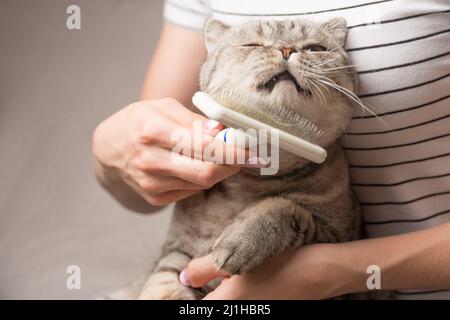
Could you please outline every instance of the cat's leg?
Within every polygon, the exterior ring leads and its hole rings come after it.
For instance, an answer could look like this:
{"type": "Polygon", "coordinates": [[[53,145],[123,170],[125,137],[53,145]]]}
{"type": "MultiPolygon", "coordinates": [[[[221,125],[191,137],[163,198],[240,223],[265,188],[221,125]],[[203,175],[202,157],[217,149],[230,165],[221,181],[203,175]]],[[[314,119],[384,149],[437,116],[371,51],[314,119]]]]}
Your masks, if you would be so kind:
{"type": "Polygon", "coordinates": [[[143,286],[138,299],[147,300],[192,300],[201,298],[203,294],[197,290],[183,286],[179,281],[179,274],[187,265],[191,259],[189,256],[184,253],[177,251],[171,251],[164,255],[159,261],[143,286]]]}
{"type": "Polygon", "coordinates": [[[312,215],[300,206],[285,198],[274,197],[266,199],[248,207],[236,217],[232,224],[225,228],[212,249],[212,254],[217,267],[232,274],[237,274],[251,270],[271,257],[291,248],[297,247],[303,244],[312,242],[316,229],[312,215]]]}

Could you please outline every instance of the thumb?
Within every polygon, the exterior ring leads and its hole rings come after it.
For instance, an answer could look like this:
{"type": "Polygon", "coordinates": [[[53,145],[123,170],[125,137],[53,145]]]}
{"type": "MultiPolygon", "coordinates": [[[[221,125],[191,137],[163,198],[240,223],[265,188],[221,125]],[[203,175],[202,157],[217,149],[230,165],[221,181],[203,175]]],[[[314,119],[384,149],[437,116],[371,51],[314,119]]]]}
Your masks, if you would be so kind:
{"type": "Polygon", "coordinates": [[[180,281],[183,285],[192,287],[196,288],[201,287],[205,285],[210,281],[218,277],[228,276],[228,274],[222,270],[218,270],[215,264],[211,255],[207,255],[193,260],[188,264],[187,268],[183,270],[180,274],[180,281]]]}

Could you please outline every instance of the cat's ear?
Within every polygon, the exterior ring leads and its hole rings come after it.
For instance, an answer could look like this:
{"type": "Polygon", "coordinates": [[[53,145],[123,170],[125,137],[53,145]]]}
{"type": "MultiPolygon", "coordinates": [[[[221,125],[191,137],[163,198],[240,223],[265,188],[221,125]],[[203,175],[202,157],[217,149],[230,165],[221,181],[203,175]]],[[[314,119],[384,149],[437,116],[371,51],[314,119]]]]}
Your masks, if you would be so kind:
{"type": "Polygon", "coordinates": [[[205,44],[207,49],[209,53],[213,51],[221,40],[223,36],[230,28],[230,26],[218,20],[214,19],[208,19],[205,23],[204,28],[205,44]]]}
{"type": "Polygon", "coordinates": [[[325,30],[331,34],[337,39],[342,47],[346,46],[345,45],[347,34],[348,33],[347,24],[346,20],[343,18],[333,18],[322,25],[325,30]]]}

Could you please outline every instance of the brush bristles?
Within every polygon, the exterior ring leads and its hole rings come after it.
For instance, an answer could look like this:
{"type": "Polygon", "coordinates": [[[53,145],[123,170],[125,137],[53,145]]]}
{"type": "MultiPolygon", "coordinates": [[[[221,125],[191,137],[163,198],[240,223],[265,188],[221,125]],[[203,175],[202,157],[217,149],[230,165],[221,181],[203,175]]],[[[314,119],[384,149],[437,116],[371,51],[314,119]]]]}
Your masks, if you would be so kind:
{"type": "Polygon", "coordinates": [[[221,91],[219,96],[212,95],[219,103],[230,109],[243,114],[280,130],[285,131],[310,142],[315,143],[318,141],[323,132],[315,124],[294,111],[279,104],[275,105],[267,105],[264,103],[257,104],[260,98],[255,95],[249,99],[244,98],[233,91],[221,91]]]}

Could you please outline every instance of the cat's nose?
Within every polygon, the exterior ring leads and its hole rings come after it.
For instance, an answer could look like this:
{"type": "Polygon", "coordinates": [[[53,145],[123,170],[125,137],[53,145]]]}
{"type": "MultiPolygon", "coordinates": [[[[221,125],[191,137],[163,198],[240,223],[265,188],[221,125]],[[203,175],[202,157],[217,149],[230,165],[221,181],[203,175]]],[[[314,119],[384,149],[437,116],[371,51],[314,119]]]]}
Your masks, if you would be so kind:
{"type": "Polygon", "coordinates": [[[290,56],[294,51],[294,49],[289,47],[282,47],[280,50],[282,53],[284,59],[287,60],[288,60],[290,56]]]}

